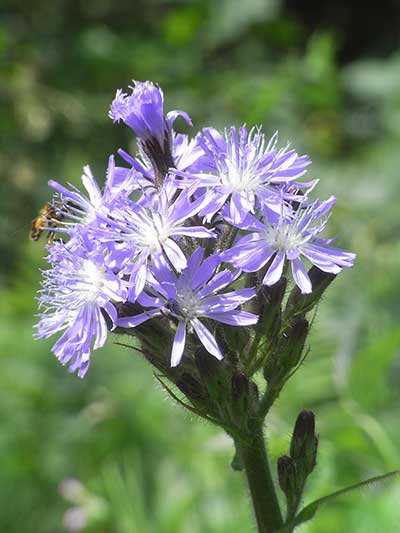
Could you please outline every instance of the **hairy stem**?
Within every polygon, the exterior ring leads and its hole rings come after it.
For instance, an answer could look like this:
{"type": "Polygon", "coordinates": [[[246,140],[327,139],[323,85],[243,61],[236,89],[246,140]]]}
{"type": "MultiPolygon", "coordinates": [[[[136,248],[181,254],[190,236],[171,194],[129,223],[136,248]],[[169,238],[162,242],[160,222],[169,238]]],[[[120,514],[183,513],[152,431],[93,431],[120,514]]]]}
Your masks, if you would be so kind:
{"type": "Polygon", "coordinates": [[[273,404],[279,395],[282,387],[274,387],[268,386],[260,402],[258,409],[258,417],[261,424],[264,420],[273,404]]]}
{"type": "Polygon", "coordinates": [[[268,460],[261,424],[257,424],[254,428],[248,441],[244,441],[236,442],[236,447],[246,474],[255,516],[259,533],[272,533],[282,527],[283,521],[270,470],[268,460]]]}

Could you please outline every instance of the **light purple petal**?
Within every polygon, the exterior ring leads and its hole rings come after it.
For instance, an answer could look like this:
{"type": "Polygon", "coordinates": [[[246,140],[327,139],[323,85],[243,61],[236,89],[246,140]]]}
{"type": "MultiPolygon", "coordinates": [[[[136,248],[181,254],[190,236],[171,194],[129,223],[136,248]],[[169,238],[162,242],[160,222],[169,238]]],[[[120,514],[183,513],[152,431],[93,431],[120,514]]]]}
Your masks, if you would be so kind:
{"type": "Polygon", "coordinates": [[[322,270],[333,274],[337,274],[341,272],[342,268],[333,262],[306,252],[307,251],[303,251],[303,255],[313,264],[322,270]]]}
{"type": "Polygon", "coordinates": [[[218,254],[213,254],[205,259],[201,265],[195,270],[191,270],[192,274],[193,273],[191,286],[193,290],[197,290],[210,279],[219,264],[220,264],[221,260],[218,254]]]}
{"type": "Polygon", "coordinates": [[[232,283],[238,277],[240,273],[239,271],[233,272],[228,270],[224,270],[215,275],[209,282],[206,286],[199,290],[199,294],[202,299],[218,291],[223,289],[232,283]]]}
{"type": "Polygon", "coordinates": [[[323,244],[318,243],[308,244],[304,251],[312,257],[320,258],[327,261],[331,261],[336,263],[340,266],[347,267],[352,267],[355,259],[356,258],[356,254],[342,250],[338,248],[332,248],[323,244]]]}
{"type": "Polygon", "coordinates": [[[180,271],[185,268],[187,264],[185,256],[182,251],[176,243],[171,239],[167,239],[163,244],[163,249],[168,258],[176,269],[176,270],[180,271]]]}
{"type": "Polygon", "coordinates": [[[175,236],[183,235],[192,237],[193,238],[214,238],[218,235],[212,230],[201,226],[194,226],[190,227],[181,227],[170,231],[170,235],[175,236]]]}
{"type": "Polygon", "coordinates": [[[292,271],[294,279],[297,285],[300,289],[303,294],[308,294],[312,292],[312,286],[311,281],[305,268],[303,264],[300,259],[296,259],[291,262],[292,271]]]}
{"type": "Polygon", "coordinates": [[[84,168],[84,173],[81,178],[83,184],[89,195],[90,200],[93,205],[97,206],[101,204],[102,196],[100,189],[91,171],[90,167],[87,164],[84,168]]]}
{"type": "Polygon", "coordinates": [[[219,348],[215,339],[209,330],[196,318],[191,320],[192,326],[197,334],[199,339],[208,352],[220,360],[224,358],[219,348]]]}
{"type": "Polygon", "coordinates": [[[226,313],[208,313],[203,315],[219,322],[235,326],[246,326],[254,324],[258,322],[258,316],[244,311],[233,310],[226,313]]]}
{"type": "Polygon", "coordinates": [[[218,312],[218,310],[225,312],[235,308],[253,298],[257,294],[253,288],[244,288],[229,292],[224,294],[208,296],[202,300],[202,304],[199,308],[200,311],[209,314],[215,308],[218,312]]]}
{"type": "Polygon", "coordinates": [[[286,250],[286,257],[289,259],[287,260],[292,260],[296,259],[301,255],[301,251],[298,249],[289,249],[291,250],[286,250]]]}
{"type": "Polygon", "coordinates": [[[167,123],[172,127],[172,126],[177,117],[182,117],[189,126],[193,126],[192,122],[189,115],[186,112],[178,110],[174,110],[167,113],[166,118],[167,123]]]}
{"type": "Polygon", "coordinates": [[[180,321],[176,330],[171,355],[171,367],[176,367],[179,363],[183,355],[186,339],[186,322],[180,321]]]}
{"type": "Polygon", "coordinates": [[[160,308],[163,304],[164,303],[162,299],[158,297],[154,297],[147,294],[143,291],[138,297],[137,299],[137,303],[144,307],[155,307],[160,308]]]}
{"type": "Polygon", "coordinates": [[[116,310],[114,306],[111,302],[106,302],[103,307],[104,309],[107,313],[111,320],[113,325],[112,329],[114,329],[116,326],[118,319],[118,315],[116,310]]]}
{"type": "Polygon", "coordinates": [[[107,338],[108,332],[106,321],[99,307],[95,305],[94,306],[92,319],[94,323],[95,338],[94,340],[93,349],[97,349],[101,347],[105,344],[107,338]]]}
{"type": "Polygon", "coordinates": [[[246,218],[248,211],[244,210],[242,204],[241,199],[241,195],[237,193],[233,193],[230,200],[229,204],[230,210],[230,215],[233,221],[234,225],[239,225],[242,220],[246,218]]]}
{"type": "Polygon", "coordinates": [[[118,327],[125,328],[134,328],[152,318],[161,314],[159,309],[153,309],[140,314],[129,317],[120,318],[118,321],[118,327]]]}
{"type": "Polygon", "coordinates": [[[227,252],[228,259],[224,254],[224,261],[228,260],[230,262],[237,268],[239,268],[247,272],[252,272],[257,271],[263,267],[269,260],[275,252],[275,251],[265,243],[259,242],[251,242],[241,247],[238,245],[234,247],[229,255],[227,252]]]}
{"type": "MultiPolygon", "coordinates": [[[[202,209],[199,213],[200,216],[208,216],[211,218],[216,212],[220,210],[229,196],[229,194],[221,193],[218,191],[214,191],[210,194],[210,198],[206,205],[202,209]]],[[[200,188],[202,185],[201,181],[199,181],[200,188]]]]}
{"type": "Polygon", "coordinates": [[[140,265],[136,266],[132,273],[130,278],[130,282],[131,286],[129,292],[129,300],[133,302],[135,301],[144,288],[146,280],[147,268],[145,264],[140,265]]]}
{"type": "Polygon", "coordinates": [[[271,286],[278,282],[282,275],[285,259],[285,253],[280,252],[277,253],[270,266],[263,280],[263,284],[271,286]]]}
{"type": "Polygon", "coordinates": [[[187,261],[187,266],[188,270],[192,272],[197,271],[203,259],[204,255],[204,248],[200,247],[198,247],[193,253],[187,261]]]}

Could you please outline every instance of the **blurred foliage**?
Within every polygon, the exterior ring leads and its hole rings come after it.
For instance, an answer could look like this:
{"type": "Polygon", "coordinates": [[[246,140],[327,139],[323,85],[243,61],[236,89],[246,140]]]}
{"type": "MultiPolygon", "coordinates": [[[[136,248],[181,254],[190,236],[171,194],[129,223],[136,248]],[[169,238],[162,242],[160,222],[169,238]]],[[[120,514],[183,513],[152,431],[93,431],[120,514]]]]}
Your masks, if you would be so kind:
{"type": "MultiPolygon", "coordinates": [[[[2,366],[0,381],[1,530],[13,533],[72,531],[130,533],[242,533],[253,528],[243,479],[229,468],[233,444],[216,429],[190,417],[167,400],[138,354],[110,343],[97,353],[86,381],[68,376],[49,352],[50,343],[30,339],[43,246],[27,242],[30,221],[51,194],[46,184],[49,178],[78,183],[83,165],[90,162],[101,183],[109,153],[134,146],[128,128],[113,126],[106,113],[116,89],[128,85],[131,78],[158,81],[165,91],[167,109],[182,108],[189,112],[198,130],[204,125],[263,124],[270,135],[278,128],[282,144],[289,138],[297,149],[309,153],[315,159],[310,175],[320,178],[319,197],[336,194],[339,203],[330,230],[339,236],[339,244],[359,253],[355,270],[343,274],[330,290],[316,317],[310,356],[279,399],[268,421],[270,450],[273,460],[286,451],[295,417],[302,407],[316,410],[321,443],[319,463],[309,486],[308,501],[348,484],[400,466],[400,341],[400,246],[399,191],[400,83],[399,15],[395,2],[386,1],[363,12],[349,3],[270,0],[175,1],[47,0],[3,0],[0,6],[0,213],[0,335],[2,366]]],[[[400,485],[394,482],[349,496],[321,510],[314,521],[301,529],[308,533],[398,531],[400,485]]]]}

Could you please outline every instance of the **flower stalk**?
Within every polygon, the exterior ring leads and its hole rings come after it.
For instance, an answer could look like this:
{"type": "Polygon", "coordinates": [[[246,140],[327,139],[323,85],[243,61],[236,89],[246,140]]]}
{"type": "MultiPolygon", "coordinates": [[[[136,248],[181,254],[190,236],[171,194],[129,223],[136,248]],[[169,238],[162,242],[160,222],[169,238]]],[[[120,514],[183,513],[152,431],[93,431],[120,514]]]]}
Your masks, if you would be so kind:
{"type": "Polygon", "coordinates": [[[283,521],[269,465],[261,423],[256,423],[247,442],[236,442],[236,447],[244,469],[247,480],[254,512],[259,533],[272,533],[282,527],[283,521]]]}

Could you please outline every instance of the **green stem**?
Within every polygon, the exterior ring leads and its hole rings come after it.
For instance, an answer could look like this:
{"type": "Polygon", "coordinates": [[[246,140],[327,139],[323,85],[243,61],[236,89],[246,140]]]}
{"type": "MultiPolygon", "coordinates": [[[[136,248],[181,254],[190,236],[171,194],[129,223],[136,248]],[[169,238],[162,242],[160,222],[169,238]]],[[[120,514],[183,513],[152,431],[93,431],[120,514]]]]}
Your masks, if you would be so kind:
{"type": "Polygon", "coordinates": [[[279,505],[269,467],[268,459],[261,425],[257,425],[251,433],[251,438],[247,441],[236,442],[237,449],[241,459],[242,464],[245,470],[259,533],[272,533],[282,527],[283,521],[279,505]]]}
{"type": "Polygon", "coordinates": [[[231,248],[234,242],[239,230],[235,227],[231,227],[227,234],[222,237],[221,242],[219,248],[223,251],[228,249],[231,248]]]}
{"type": "Polygon", "coordinates": [[[279,395],[281,387],[271,387],[269,384],[259,404],[257,415],[260,423],[263,423],[270,409],[275,401],[279,395]]]}

